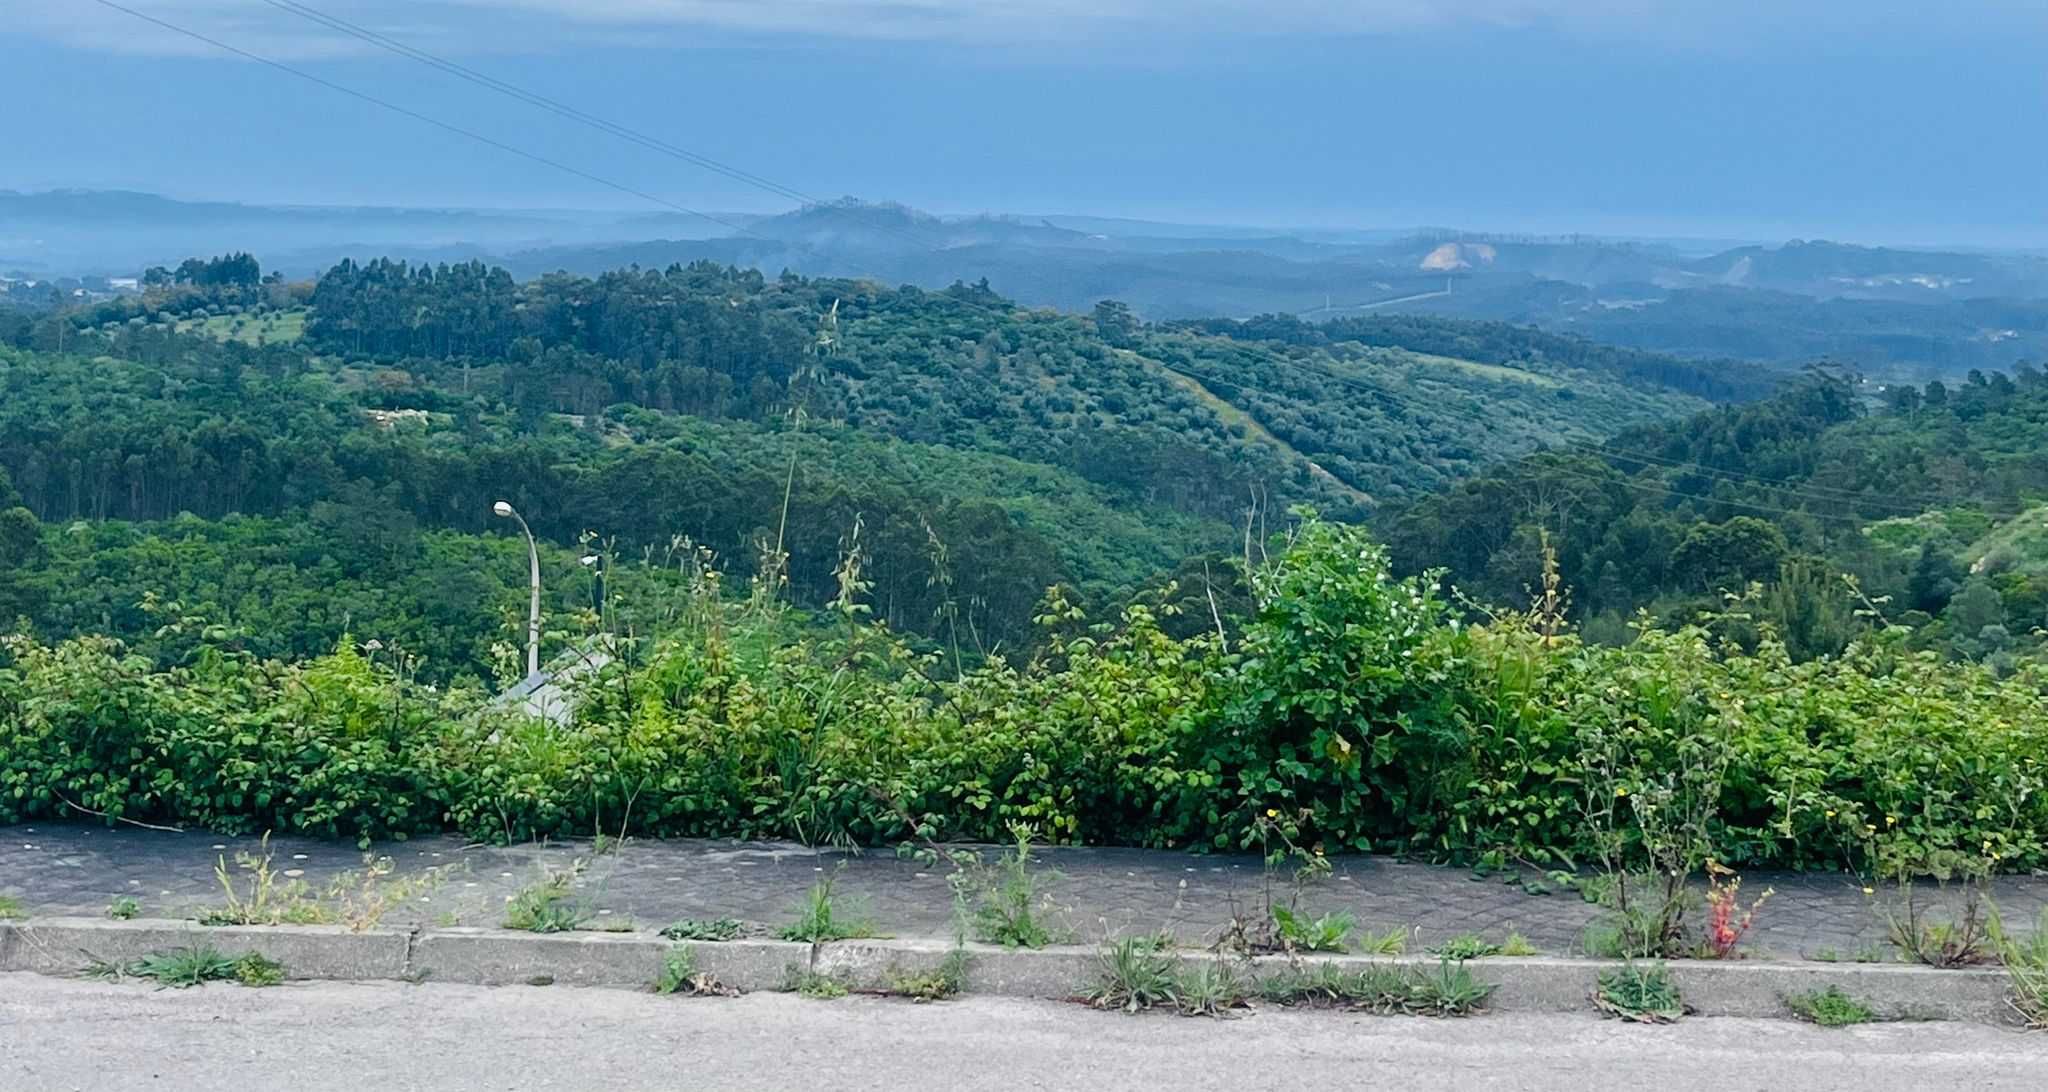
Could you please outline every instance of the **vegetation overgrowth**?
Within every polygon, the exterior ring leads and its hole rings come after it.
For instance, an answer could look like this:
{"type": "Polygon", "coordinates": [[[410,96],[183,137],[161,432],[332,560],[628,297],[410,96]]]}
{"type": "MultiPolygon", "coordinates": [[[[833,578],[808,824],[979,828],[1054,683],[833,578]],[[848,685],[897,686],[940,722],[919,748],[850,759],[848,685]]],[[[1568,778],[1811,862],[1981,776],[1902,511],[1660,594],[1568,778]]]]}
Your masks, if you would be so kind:
{"type": "Polygon", "coordinates": [[[1699,868],[1704,862],[1912,873],[1914,862],[1965,856],[1993,868],[2048,866],[2048,798],[2041,785],[2048,746],[2048,674],[2025,664],[2008,674],[1909,648],[1905,633],[1873,630],[1840,654],[1795,661],[1767,625],[1750,645],[1722,636],[1717,622],[1664,630],[1646,622],[1625,647],[1584,643],[1548,602],[1470,623],[1428,576],[1399,578],[1360,528],[1303,518],[1252,571],[1253,613],[1176,638],[1163,625],[1177,609],[1170,594],[1095,623],[1055,591],[1040,608],[1041,650],[1027,661],[966,664],[913,647],[869,617],[857,543],[839,566],[840,595],[808,621],[772,595],[729,592],[710,568],[695,569],[669,629],[658,637],[602,632],[618,657],[584,679],[574,722],[562,727],[479,710],[479,693],[431,687],[349,642],[309,662],[282,662],[203,642],[186,662],[160,667],[108,637],[7,638],[0,654],[0,823],[69,815],[364,838],[448,829],[498,841],[605,832],[800,838],[815,842],[1008,841],[1023,827],[1052,842],[1256,849],[1274,832],[1309,851],[1374,850],[1441,858],[1699,868]]]}

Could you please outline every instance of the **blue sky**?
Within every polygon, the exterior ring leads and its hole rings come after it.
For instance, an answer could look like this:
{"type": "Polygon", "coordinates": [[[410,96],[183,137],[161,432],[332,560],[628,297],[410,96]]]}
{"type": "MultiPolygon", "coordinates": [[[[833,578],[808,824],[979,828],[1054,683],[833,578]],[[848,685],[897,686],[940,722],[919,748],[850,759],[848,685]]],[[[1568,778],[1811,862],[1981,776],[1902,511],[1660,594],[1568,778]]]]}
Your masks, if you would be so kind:
{"type": "MultiPolygon", "coordinates": [[[[1232,223],[1388,227],[1428,224],[1482,229],[2048,246],[2048,1],[1954,0],[1938,5],[1877,0],[1181,0],[304,0],[309,5],[812,194],[892,199],[944,212],[1084,213],[1232,223]]],[[[122,187],[189,197],[295,203],[628,207],[632,199],[212,50],[86,0],[18,6],[0,32],[9,101],[0,188],[122,187]]],[[[335,34],[260,0],[122,0],[126,5],[691,207],[766,212],[787,202],[549,117],[335,34]]]]}

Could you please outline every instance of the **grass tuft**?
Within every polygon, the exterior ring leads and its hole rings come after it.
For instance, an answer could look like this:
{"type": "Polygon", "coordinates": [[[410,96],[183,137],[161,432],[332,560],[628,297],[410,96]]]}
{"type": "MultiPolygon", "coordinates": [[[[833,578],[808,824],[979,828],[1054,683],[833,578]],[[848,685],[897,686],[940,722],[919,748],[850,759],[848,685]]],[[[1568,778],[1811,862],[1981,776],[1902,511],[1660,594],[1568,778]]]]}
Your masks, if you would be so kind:
{"type": "Polygon", "coordinates": [[[1637,1022],[1670,1024],[1687,1013],[1680,994],[1663,965],[1631,965],[1600,973],[1594,999],[1597,1008],[1608,1015],[1637,1022]]]}
{"type": "Polygon", "coordinates": [[[785,940],[816,943],[872,937],[876,935],[872,922],[835,897],[836,876],[827,876],[811,888],[799,908],[797,919],[779,931],[778,936],[785,940]]]}
{"type": "Polygon", "coordinates": [[[1120,1010],[1133,1013],[1159,1005],[1177,1003],[1179,961],[1173,951],[1174,942],[1169,935],[1153,935],[1126,938],[1106,944],[1101,952],[1096,981],[1087,998],[1097,1008],[1120,1010]]]}
{"type": "Polygon", "coordinates": [[[1877,1019],[1877,1013],[1867,1005],[1841,990],[1839,986],[1832,985],[1824,989],[1788,996],[1785,1002],[1796,1017],[1819,1026],[1835,1028],[1871,1022],[1877,1019]]]}

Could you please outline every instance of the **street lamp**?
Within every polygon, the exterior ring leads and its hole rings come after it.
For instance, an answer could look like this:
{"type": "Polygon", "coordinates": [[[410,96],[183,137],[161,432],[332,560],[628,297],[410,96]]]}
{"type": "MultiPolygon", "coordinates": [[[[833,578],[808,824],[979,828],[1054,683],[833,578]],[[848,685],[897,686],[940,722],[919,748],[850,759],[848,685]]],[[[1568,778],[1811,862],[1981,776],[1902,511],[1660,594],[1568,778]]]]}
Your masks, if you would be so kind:
{"type": "Polygon", "coordinates": [[[530,572],[530,602],[527,653],[527,674],[529,678],[538,675],[541,626],[540,601],[540,569],[536,541],[525,520],[509,502],[501,500],[494,504],[493,511],[496,516],[515,520],[524,534],[529,548],[530,572]]]}

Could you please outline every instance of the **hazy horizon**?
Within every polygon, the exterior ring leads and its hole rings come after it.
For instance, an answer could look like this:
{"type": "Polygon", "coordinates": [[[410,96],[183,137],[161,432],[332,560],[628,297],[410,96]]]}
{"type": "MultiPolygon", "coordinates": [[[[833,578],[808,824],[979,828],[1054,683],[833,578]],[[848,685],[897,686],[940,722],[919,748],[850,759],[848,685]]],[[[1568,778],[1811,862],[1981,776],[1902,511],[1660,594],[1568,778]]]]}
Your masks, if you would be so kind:
{"type": "MultiPolygon", "coordinates": [[[[519,0],[490,11],[468,0],[327,0],[314,8],[819,198],[853,194],[947,214],[1069,215],[1244,227],[1386,229],[1434,226],[1483,232],[2028,249],[2048,246],[2048,215],[2038,194],[2048,143],[2038,139],[2048,12],[2011,0],[1965,0],[1936,11],[1834,0],[1726,3],[1710,14],[1655,0],[1285,0],[1253,22],[1220,2],[1055,4],[1027,25],[986,0],[767,0],[742,7],[687,0],[519,0]]],[[[660,211],[661,207],[461,138],[89,2],[26,12],[0,35],[0,60],[39,104],[11,116],[18,134],[0,189],[118,189],[257,204],[660,211]]],[[[125,6],[685,207],[745,213],[783,212],[794,202],[562,120],[344,36],[263,0],[130,0],[125,6]]]]}

